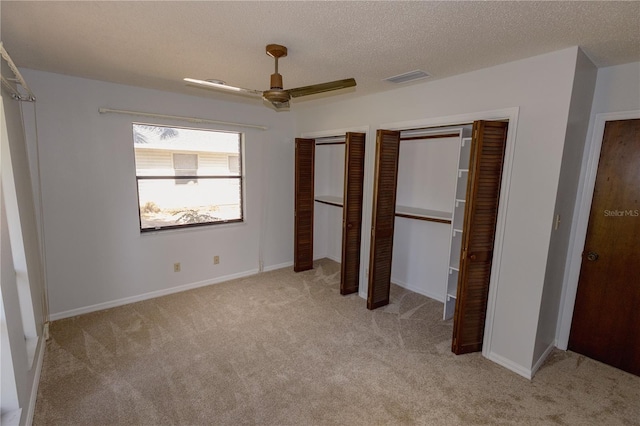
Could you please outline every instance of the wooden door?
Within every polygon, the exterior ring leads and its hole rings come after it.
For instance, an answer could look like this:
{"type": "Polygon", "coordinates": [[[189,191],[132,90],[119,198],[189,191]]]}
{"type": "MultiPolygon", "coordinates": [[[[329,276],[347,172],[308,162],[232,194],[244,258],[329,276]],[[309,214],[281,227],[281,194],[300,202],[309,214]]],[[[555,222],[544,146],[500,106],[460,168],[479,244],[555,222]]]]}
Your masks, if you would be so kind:
{"type": "Polygon", "coordinates": [[[343,215],[341,276],[340,293],[345,295],[357,292],[359,288],[360,255],[363,187],[364,171],[365,133],[346,133],[344,183],[344,194],[343,215]]]}
{"type": "Polygon", "coordinates": [[[372,223],[367,306],[368,310],[389,304],[389,300],[394,228],[399,151],[400,131],[378,130],[376,141],[376,158],[372,223]]]}
{"type": "Polygon", "coordinates": [[[588,226],[568,348],[636,375],[640,375],[640,147],[640,118],[635,120],[613,121],[606,123],[588,226]]]}
{"type": "Polygon", "coordinates": [[[507,130],[507,122],[498,122],[476,121],[473,125],[472,142],[465,208],[459,277],[454,320],[452,351],[457,354],[480,351],[482,347],[495,235],[507,130]]]}
{"type": "Polygon", "coordinates": [[[315,139],[306,139],[296,138],[295,143],[295,199],[294,222],[294,271],[298,272],[308,270],[313,268],[313,239],[314,217],[314,175],[315,139]]]}

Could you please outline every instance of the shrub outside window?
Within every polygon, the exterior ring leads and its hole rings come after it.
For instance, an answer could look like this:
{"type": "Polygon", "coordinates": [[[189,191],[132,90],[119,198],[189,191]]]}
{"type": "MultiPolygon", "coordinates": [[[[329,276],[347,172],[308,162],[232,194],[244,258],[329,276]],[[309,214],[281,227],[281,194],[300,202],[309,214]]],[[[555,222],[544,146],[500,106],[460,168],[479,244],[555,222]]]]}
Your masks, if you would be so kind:
{"type": "Polygon", "coordinates": [[[133,123],[133,132],[140,225],[141,232],[233,222],[243,221],[243,205],[242,146],[240,133],[153,125],[133,123]]]}

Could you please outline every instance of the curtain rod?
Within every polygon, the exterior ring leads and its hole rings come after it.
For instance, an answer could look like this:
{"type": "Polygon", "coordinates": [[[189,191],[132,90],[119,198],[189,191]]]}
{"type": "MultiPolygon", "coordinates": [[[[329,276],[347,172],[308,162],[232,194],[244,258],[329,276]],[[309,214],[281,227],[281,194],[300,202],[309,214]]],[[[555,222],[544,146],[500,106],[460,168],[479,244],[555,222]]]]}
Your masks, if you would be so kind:
{"type": "Polygon", "coordinates": [[[36,100],[35,96],[20,73],[17,67],[13,62],[8,53],[4,48],[3,44],[0,40],[0,53],[1,57],[5,60],[16,78],[15,77],[15,82],[19,84],[24,88],[28,95],[23,95],[19,93],[16,89],[11,86],[8,81],[2,78],[2,83],[12,91],[12,97],[17,100],[22,101],[31,101],[31,102],[36,100]]]}
{"type": "Polygon", "coordinates": [[[135,111],[115,109],[105,108],[99,108],[98,110],[100,114],[108,113],[112,113],[148,117],[169,119],[185,121],[192,123],[203,123],[214,124],[229,125],[239,127],[250,128],[262,130],[268,130],[267,126],[249,124],[232,122],[222,121],[200,118],[170,115],[135,111]]]}

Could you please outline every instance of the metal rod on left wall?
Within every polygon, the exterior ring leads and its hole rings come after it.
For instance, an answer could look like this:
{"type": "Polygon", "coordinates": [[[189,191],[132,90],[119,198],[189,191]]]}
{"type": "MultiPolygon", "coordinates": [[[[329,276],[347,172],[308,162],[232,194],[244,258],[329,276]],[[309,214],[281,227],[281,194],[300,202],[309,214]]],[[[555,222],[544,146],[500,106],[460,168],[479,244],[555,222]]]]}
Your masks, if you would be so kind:
{"type": "MultiPolygon", "coordinates": [[[[4,47],[0,40],[0,55],[7,63],[16,78],[16,82],[22,86],[27,93],[27,95],[20,94],[16,89],[9,85],[12,89],[14,99],[22,101],[30,101],[32,102],[36,100],[35,96],[20,73],[17,67],[13,62],[10,56],[4,47]]],[[[2,78],[2,83],[8,86],[8,81],[2,78]]]]}

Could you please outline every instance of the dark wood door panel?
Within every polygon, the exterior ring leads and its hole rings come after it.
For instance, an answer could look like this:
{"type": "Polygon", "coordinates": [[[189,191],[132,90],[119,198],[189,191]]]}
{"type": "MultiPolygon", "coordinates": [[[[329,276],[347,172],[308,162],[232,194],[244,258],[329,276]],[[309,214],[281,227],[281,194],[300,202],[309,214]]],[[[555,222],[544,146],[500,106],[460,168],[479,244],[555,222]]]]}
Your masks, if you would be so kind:
{"type": "Polygon", "coordinates": [[[298,272],[311,269],[313,268],[313,239],[314,217],[314,177],[315,139],[295,139],[295,190],[294,231],[294,271],[298,272]]]}
{"type": "Polygon", "coordinates": [[[376,140],[376,162],[374,184],[374,192],[370,256],[368,290],[367,309],[373,309],[388,304],[389,300],[395,217],[396,195],[398,168],[400,131],[378,130],[376,140]]]}
{"type": "Polygon", "coordinates": [[[362,205],[364,178],[365,133],[347,133],[346,137],[345,152],[344,204],[343,205],[342,254],[340,291],[342,295],[355,293],[359,290],[360,268],[361,227],[362,221],[362,205]]]}
{"type": "Polygon", "coordinates": [[[640,376],[640,263],[640,119],[610,122],[606,123],[591,208],[569,341],[569,349],[640,376]]]}
{"type": "Polygon", "coordinates": [[[454,321],[452,351],[457,354],[479,351],[482,347],[495,235],[507,132],[507,122],[494,122],[476,121],[473,126],[473,135],[464,219],[462,249],[454,321]]]}

